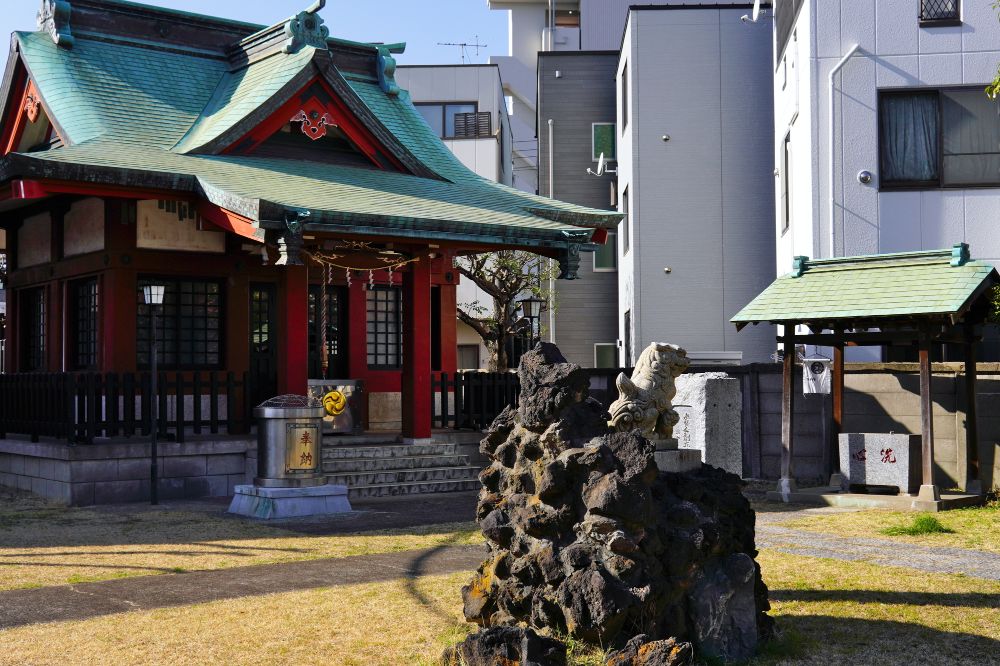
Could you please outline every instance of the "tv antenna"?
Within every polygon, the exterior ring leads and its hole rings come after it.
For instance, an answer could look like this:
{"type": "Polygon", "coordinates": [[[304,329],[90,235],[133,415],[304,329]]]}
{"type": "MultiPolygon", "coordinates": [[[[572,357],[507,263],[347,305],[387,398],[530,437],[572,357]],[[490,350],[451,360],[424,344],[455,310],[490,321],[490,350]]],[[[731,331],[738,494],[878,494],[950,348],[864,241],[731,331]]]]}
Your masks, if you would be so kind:
{"type": "Polygon", "coordinates": [[[607,162],[603,152],[602,152],[599,157],[597,169],[596,171],[588,167],[587,172],[589,175],[601,177],[606,173],[615,174],[619,173],[617,169],[612,170],[607,168],[607,162]]]}
{"type": "Polygon", "coordinates": [[[766,10],[761,10],[761,0],[755,0],[753,7],[752,14],[748,15],[743,15],[740,19],[745,23],[749,22],[753,23],[757,23],[762,16],[766,14],[766,10]]]}
{"type": "Polygon", "coordinates": [[[460,49],[462,64],[466,64],[466,60],[471,58],[468,53],[469,49],[475,48],[475,56],[479,57],[481,48],[485,48],[489,45],[479,43],[478,35],[476,35],[474,43],[469,43],[465,42],[459,43],[436,43],[440,46],[455,46],[460,47],[460,49]]]}

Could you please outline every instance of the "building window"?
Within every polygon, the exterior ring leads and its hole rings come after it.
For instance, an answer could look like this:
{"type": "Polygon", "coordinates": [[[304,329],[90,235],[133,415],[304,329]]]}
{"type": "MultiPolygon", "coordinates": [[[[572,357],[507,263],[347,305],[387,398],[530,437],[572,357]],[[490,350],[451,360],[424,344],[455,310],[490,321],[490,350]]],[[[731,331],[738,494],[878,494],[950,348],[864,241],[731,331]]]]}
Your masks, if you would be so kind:
{"type": "Polygon", "coordinates": [[[632,366],[632,351],[631,310],[624,312],[623,332],[624,360],[624,364],[627,368],[632,366]]]}
{"type": "Polygon", "coordinates": [[[457,369],[479,369],[480,365],[480,346],[477,344],[460,344],[457,348],[457,369]]]}
{"type": "Polygon", "coordinates": [[[623,255],[628,253],[630,248],[630,222],[629,199],[629,189],[627,185],[622,191],[621,204],[621,210],[623,217],[620,224],[622,237],[623,255]]]}
{"type": "Polygon", "coordinates": [[[920,21],[921,25],[955,25],[960,24],[960,0],[921,0],[920,15],[920,21]]]}
{"type": "Polygon", "coordinates": [[[628,69],[627,62],[623,67],[621,77],[622,82],[621,89],[621,122],[623,133],[628,124],[629,100],[628,69]]]}
{"type": "Polygon", "coordinates": [[[367,364],[370,369],[398,369],[402,367],[402,306],[400,289],[396,287],[379,286],[366,291],[367,309],[367,364]]]}
{"type": "Polygon", "coordinates": [[[492,114],[488,112],[478,112],[476,102],[448,104],[436,103],[419,103],[415,105],[417,109],[437,135],[444,139],[473,138],[488,138],[492,136],[492,114]]]}
{"type": "Polygon", "coordinates": [[[791,135],[790,132],[785,136],[782,146],[782,151],[780,165],[780,210],[781,233],[783,234],[789,230],[792,211],[792,172],[793,168],[791,135]]]}
{"type": "Polygon", "coordinates": [[[77,370],[91,370],[97,367],[98,302],[98,278],[92,278],[75,282],[70,285],[72,334],[71,363],[72,367],[77,370]]]}
{"type": "Polygon", "coordinates": [[[982,87],[882,92],[879,101],[879,117],[881,186],[885,188],[924,189],[944,187],[963,187],[1000,186],[1000,102],[984,95],[982,87]]]}
{"type": "Polygon", "coordinates": [[[616,144],[615,123],[608,123],[592,123],[592,161],[597,162],[603,154],[604,159],[611,161],[617,159],[616,152],[616,144]]]}
{"type": "Polygon", "coordinates": [[[776,42],[777,46],[776,61],[779,64],[792,36],[794,26],[799,13],[804,4],[804,0],[777,0],[774,4],[776,42]]]}
{"type": "Polygon", "coordinates": [[[594,263],[593,268],[594,272],[612,272],[617,270],[617,234],[609,231],[606,243],[598,247],[593,254],[593,259],[594,263]]]}
{"type": "Polygon", "coordinates": [[[22,290],[19,295],[21,322],[21,371],[26,372],[42,371],[46,369],[46,310],[45,287],[22,290]]]}
{"type": "Polygon", "coordinates": [[[137,351],[137,362],[140,367],[148,367],[150,354],[150,307],[145,304],[141,288],[148,284],[163,284],[165,288],[163,304],[156,312],[157,364],[164,369],[197,368],[218,368],[222,366],[222,342],[223,302],[221,282],[212,280],[140,278],[138,282],[136,331],[137,351]]]}
{"type": "Polygon", "coordinates": [[[594,368],[618,368],[618,349],[616,343],[598,343],[594,345],[594,368]]]}

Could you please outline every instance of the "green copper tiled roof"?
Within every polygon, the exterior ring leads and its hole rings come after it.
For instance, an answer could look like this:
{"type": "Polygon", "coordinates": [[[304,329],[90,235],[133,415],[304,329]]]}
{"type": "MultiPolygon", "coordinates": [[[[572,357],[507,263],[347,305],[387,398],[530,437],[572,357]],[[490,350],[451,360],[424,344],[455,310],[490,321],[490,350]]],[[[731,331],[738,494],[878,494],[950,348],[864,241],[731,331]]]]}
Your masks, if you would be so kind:
{"type": "Polygon", "coordinates": [[[960,245],[948,250],[892,254],[810,261],[805,258],[797,259],[796,271],[778,278],[730,321],[738,325],[762,322],[818,322],[848,319],[888,318],[936,315],[944,316],[960,314],[969,307],[971,299],[986,285],[1000,281],[993,266],[984,262],[968,260],[968,246],[960,245]]]}
{"type": "Polygon", "coordinates": [[[276,93],[310,62],[315,53],[315,48],[306,46],[300,52],[291,55],[277,54],[252,64],[235,72],[229,72],[225,74],[201,116],[175,148],[179,152],[186,152],[216,138],[226,130],[248,115],[276,93]]]}
{"type": "MultiPolygon", "coordinates": [[[[234,211],[259,221],[257,209],[274,210],[270,204],[311,210],[311,223],[350,224],[417,230],[432,239],[436,231],[476,235],[486,242],[516,243],[520,239],[549,242],[553,247],[589,241],[595,227],[613,228],[621,217],[615,212],[592,209],[529,194],[485,180],[464,166],[447,148],[412,105],[406,90],[395,96],[387,94],[376,79],[350,73],[344,78],[373,116],[412,157],[441,179],[370,169],[271,158],[194,155],[189,152],[224,135],[266,103],[273,104],[284,86],[313,63],[317,49],[309,45],[287,54],[279,49],[245,67],[233,66],[222,54],[164,47],[81,32],[70,49],[57,46],[47,33],[15,33],[20,55],[66,145],[4,162],[5,177],[65,177],[69,172],[78,180],[90,179],[103,184],[141,183],[146,177],[167,183],[171,175],[216,197],[242,209],[234,211]]],[[[378,51],[371,46],[373,66],[378,51]]]]}

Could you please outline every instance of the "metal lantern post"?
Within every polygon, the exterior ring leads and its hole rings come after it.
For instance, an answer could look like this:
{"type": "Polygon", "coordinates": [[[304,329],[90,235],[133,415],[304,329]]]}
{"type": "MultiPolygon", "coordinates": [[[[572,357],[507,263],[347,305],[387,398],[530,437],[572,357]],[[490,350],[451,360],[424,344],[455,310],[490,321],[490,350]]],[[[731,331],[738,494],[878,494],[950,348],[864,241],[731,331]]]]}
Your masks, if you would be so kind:
{"type": "Polygon", "coordinates": [[[157,308],[162,305],[165,291],[165,286],[161,284],[148,284],[143,287],[144,300],[150,311],[151,340],[150,351],[151,381],[151,423],[150,434],[151,440],[150,493],[150,500],[152,505],[158,504],[158,461],[157,438],[159,424],[158,401],[158,382],[157,359],[158,355],[156,331],[156,316],[157,308]]]}
{"type": "Polygon", "coordinates": [[[531,343],[533,347],[540,335],[540,326],[536,334],[536,328],[540,319],[541,309],[545,301],[533,295],[532,296],[519,300],[523,315],[528,319],[531,329],[531,343]]]}

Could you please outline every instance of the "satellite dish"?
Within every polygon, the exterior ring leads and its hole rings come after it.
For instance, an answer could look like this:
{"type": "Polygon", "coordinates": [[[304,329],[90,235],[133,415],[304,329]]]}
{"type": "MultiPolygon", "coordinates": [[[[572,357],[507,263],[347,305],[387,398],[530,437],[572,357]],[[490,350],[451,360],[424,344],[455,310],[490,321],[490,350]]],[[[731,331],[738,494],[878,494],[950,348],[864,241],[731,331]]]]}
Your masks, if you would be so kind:
{"type": "Polygon", "coordinates": [[[611,170],[607,169],[607,162],[603,152],[599,155],[597,170],[595,171],[589,168],[587,169],[587,173],[594,176],[602,176],[607,173],[617,174],[617,170],[611,170]]]}

